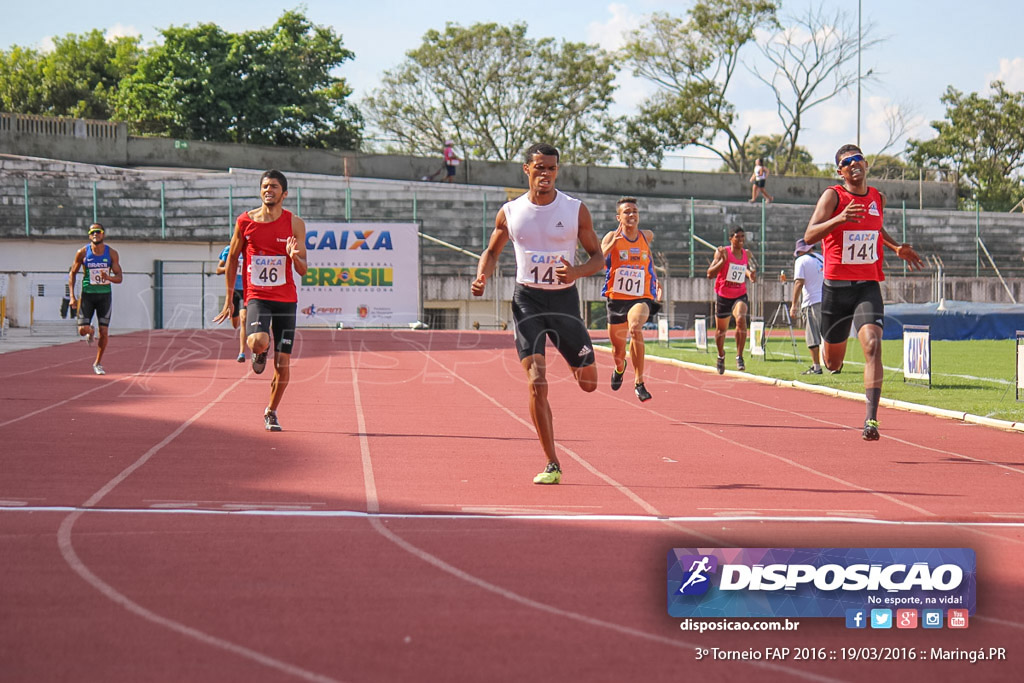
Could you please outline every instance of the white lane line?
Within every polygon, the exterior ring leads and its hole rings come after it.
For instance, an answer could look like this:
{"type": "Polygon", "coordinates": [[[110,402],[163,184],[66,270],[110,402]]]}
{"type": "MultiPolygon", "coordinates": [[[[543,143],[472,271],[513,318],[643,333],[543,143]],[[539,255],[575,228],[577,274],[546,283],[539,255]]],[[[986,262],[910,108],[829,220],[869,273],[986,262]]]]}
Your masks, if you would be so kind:
{"type": "MultiPolygon", "coordinates": [[[[115,515],[193,515],[239,517],[333,518],[416,520],[431,521],[527,521],[585,523],[595,522],[713,524],[745,522],[799,524],[805,523],[816,524],[820,523],[904,527],[910,528],[1019,529],[1024,528],[1024,522],[912,520],[907,521],[845,516],[828,516],[764,515],[753,512],[740,511],[736,514],[700,516],[662,516],[607,514],[543,514],[535,510],[527,512],[403,513],[374,513],[352,510],[253,509],[151,508],[118,508],[59,506],[23,506],[19,507],[0,507],[0,514],[26,513],[81,513],[115,515]]],[[[698,534],[693,529],[688,532],[698,534]]]]}
{"type": "MultiPolygon", "coordinates": [[[[923,515],[936,516],[935,513],[869,487],[862,486],[814,468],[781,455],[776,454],[763,449],[731,439],[722,434],[689,422],[682,418],[676,418],[652,408],[643,408],[652,414],[674,423],[679,424],[734,446],[739,449],[747,450],[786,464],[807,473],[853,490],[864,492],[923,515]]],[[[710,390],[705,390],[709,393],[728,399],[732,397],[710,390]]],[[[634,405],[622,398],[613,397],[617,400],[634,405]]],[[[761,405],[753,401],[745,401],[757,405],[761,405]]],[[[691,388],[704,391],[698,387],[691,388]]]]}
{"type": "MultiPolygon", "coordinates": [[[[379,515],[368,515],[372,527],[386,539],[420,560],[462,581],[526,607],[600,628],[680,649],[689,650],[696,648],[697,644],[669,638],[559,608],[531,599],[470,574],[452,565],[405,540],[387,528],[379,515]]],[[[371,500],[376,508],[378,502],[372,469],[372,462],[369,449],[368,439],[360,438],[361,455],[364,471],[364,480],[374,487],[368,488],[366,494],[368,505],[371,500]]],[[[839,680],[779,665],[756,661],[750,663],[756,667],[781,672],[808,680],[830,682],[839,680]]],[[[353,390],[360,434],[366,434],[360,396],[357,384],[357,371],[352,367],[353,390]]],[[[453,372],[448,371],[519,421],[532,429],[532,425],[519,418],[489,396],[453,372]]],[[[645,503],[642,507],[651,507],[645,503]]]]}
{"type": "Polygon", "coordinates": [[[75,395],[18,417],[10,419],[4,422],[0,422],[0,428],[37,415],[69,403],[74,402],[92,393],[115,385],[119,382],[137,377],[140,373],[135,373],[110,380],[105,379],[98,380],[99,384],[92,388],[75,395]]]}
{"type": "MultiPolygon", "coordinates": [[[[806,420],[836,427],[845,427],[845,425],[828,420],[818,418],[786,408],[782,408],[737,396],[725,394],[706,387],[689,384],[678,383],[695,391],[704,392],[731,400],[749,404],[762,409],[768,409],[799,417],[806,420]]],[[[982,460],[978,460],[962,454],[921,445],[898,439],[892,439],[904,444],[947,455],[1006,468],[1000,464],[982,460]]],[[[1024,539],[1002,538],[973,527],[968,530],[977,535],[1017,544],[1024,544],[1024,539]]],[[[651,357],[657,362],[666,365],[687,369],[688,364],[670,359],[663,359],[656,357],[651,357]]],[[[717,438],[725,438],[718,435],[685,422],[685,420],[680,419],[675,421],[704,432],[717,438]]],[[[885,498],[888,494],[883,494],[861,487],[857,488],[885,498]]],[[[758,376],[744,377],[748,381],[761,381],[758,376]]],[[[908,503],[903,505],[916,509],[920,509],[908,503]]],[[[622,402],[629,403],[623,399],[617,398],[622,402]]],[[[753,447],[743,446],[756,451],[753,447]]],[[[926,511],[925,514],[935,515],[926,511]]],[[[772,386],[781,386],[776,383],[772,386]]]]}
{"type": "MultiPolygon", "coordinates": [[[[151,622],[202,643],[234,654],[297,678],[320,683],[331,682],[335,680],[307,670],[199,630],[154,612],[133,601],[91,571],[78,556],[72,544],[72,532],[75,523],[86,511],[77,508],[61,522],[58,533],[58,545],[62,556],[71,569],[96,590],[122,608],[151,622]]],[[[83,504],[82,508],[92,508],[109,493],[222,400],[244,380],[244,376],[233,383],[215,398],[95,493],[83,504]]]]}
{"type": "Polygon", "coordinates": [[[365,420],[358,383],[358,373],[357,364],[353,363],[351,370],[352,374],[352,386],[354,397],[358,432],[366,498],[367,512],[372,513],[379,513],[379,500],[371,461],[365,420]]]}
{"type": "MultiPolygon", "coordinates": [[[[599,470],[578,454],[556,441],[556,448],[568,455],[576,462],[593,475],[604,481],[649,514],[657,516],[661,514],[656,508],[624,485],[613,479],[599,470]]],[[[448,367],[426,352],[419,351],[431,361],[437,364],[454,377],[476,392],[514,420],[528,429],[531,433],[536,434],[533,424],[522,418],[484,391],[461,376],[453,369],[448,367]]]]}

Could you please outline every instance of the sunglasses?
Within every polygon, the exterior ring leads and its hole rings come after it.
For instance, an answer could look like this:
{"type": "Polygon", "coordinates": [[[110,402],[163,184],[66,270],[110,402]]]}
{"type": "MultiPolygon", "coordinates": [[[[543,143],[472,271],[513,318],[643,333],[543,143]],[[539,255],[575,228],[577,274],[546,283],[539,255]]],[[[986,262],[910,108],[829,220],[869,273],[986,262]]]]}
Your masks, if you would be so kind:
{"type": "Polygon", "coordinates": [[[860,162],[865,160],[864,156],[860,154],[856,154],[845,158],[839,162],[839,168],[844,168],[856,162],[860,162]]]}

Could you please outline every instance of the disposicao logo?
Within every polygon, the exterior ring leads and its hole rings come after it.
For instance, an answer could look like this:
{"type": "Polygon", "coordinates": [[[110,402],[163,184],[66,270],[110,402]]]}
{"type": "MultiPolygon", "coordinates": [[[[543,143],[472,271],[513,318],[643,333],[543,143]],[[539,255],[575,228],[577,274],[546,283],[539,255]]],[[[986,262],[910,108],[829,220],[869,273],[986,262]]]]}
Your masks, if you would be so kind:
{"type": "Polygon", "coordinates": [[[708,575],[716,571],[718,564],[717,556],[711,555],[694,555],[679,558],[680,563],[684,566],[689,565],[689,570],[684,576],[684,581],[677,591],[683,595],[702,595],[706,593],[711,584],[708,575]]]}
{"type": "Polygon", "coordinates": [[[891,628],[893,608],[922,609],[928,607],[954,607],[972,614],[975,608],[975,553],[969,548],[676,548],[668,553],[668,612],[673,617],[837,617],[850,619],[853,610],[862,611],[866,622],[870,610],[872,628],[891,628]],[[874,621],[875,614],[890,610],[889,627],[874,621]]]}

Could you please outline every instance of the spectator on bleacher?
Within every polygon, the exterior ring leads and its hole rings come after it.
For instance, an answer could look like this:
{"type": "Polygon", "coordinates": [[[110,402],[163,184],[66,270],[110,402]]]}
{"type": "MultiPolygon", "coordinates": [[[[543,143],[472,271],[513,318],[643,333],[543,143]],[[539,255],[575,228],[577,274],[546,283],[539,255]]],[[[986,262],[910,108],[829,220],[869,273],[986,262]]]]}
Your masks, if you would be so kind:
{"type": "Polygon", "coordinates": [[[864,381],[866,401],[866,415],[862,436],[865,441],[879,440],[877,413],[883,379],[882,338],[884,311],[880,283],[883,279],[883,246],[888,246],[913,269],[923,267],[923,262],[910,245],[897,243],[883,228],[885,196],[866,182],[868,166],[862,151],[856,145],[848,144],[840,147],[835,156],[838,174],[844,182],[825,189],[818,201],[803,237],[809,245],[823,241],[824,273],[821,328],[823,335],[822,358],[825,366],[834,374],[841,371],[852,322],[865,358],[864,381]]]}
{"type": "Polygon", "coordinates": [[[447,139],[443,151],[443,157],[446,173],[445,182],[451,183],[455,181],[455,176],[457,168],[461,160],[456,154],[453,148],[454,140],[447,139]]]}
{"type": "Polygon", "coordinates": [[[758,158],[751,176],[750,181],[752,185],[752,196],[748,203],[752,203],[757,200],[758,194],[762,195],[768,202],[773,202],[773,197],[766,192],[765,187],[768,173],[762,159],[758,158]]]}
{"type": "Polygon", "coordinates": [[[813,252],[813,246],[807,244],[802,238],[796,241],[794,254],[796,261],[794,267],[794,290],[790,313],[792,319],[796,320],[801,311],[805,332],[805,340],[812,359],[812,366],[803,372],[804,375],[819,375],[823,374],[820,364],[820,356],[819,349],[821,341],[820,325],[823,276],[823,260],[821,256],[813,252]]]}

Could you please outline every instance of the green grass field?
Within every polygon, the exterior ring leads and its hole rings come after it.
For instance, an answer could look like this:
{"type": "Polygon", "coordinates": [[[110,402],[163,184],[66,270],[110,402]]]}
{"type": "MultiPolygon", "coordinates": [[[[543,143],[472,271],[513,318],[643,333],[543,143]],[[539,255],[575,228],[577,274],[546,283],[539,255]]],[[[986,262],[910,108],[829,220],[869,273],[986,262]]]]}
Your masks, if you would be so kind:
{"type": "MultiPolygon", "coordinates": [[[[1024,402],[1017,402],[1015,390],[1015,340],[935,341],[931,343],[932,365],[932,387],[905,383],[902,374],[902,340],[883,341],[883,363],[886,369],[882,393],[883,397],[1009,421],[1024,421],[1024,402]]],[[[771,338],[766,345],[767,357],[752,356],[747,348],[744,355],[748,372],[769,377],[822,385],[863,394],[863,354],[855,338],[848,344],[844,368],[840,374],[801,375],[810,365],[810,356],[800,331],[796,335],[797,361],[789,336],[771,338]]],[[[713,367],[717,356],[713,336],[709,334],[709,349],[707,353],[697,350],[693,340],[672,340],[670,347],[649,340],[646,345],[647,355],[668,357],[713,367]]],[[[726,369],[735,370],[735,343],[731,329],[726,342],[726,369]]]]}

